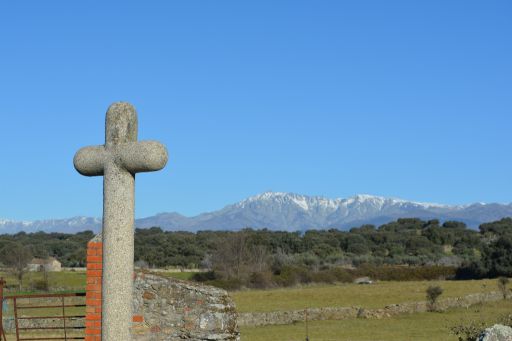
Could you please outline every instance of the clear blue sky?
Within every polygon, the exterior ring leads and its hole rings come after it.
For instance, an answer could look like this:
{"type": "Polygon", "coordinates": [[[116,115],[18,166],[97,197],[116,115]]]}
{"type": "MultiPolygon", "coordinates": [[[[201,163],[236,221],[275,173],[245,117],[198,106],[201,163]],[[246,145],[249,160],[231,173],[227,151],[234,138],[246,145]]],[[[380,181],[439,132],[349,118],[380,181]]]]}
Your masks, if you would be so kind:
{"type": "Polygon", "coordinates": [[[83,146],[103,143],[104,115],[110,103],[121,100],[132,102],[139,111],[139,138],[160,140],[167,145],[171,158],[164,172],[137,175],[137,217],[142,217],[169,210],[189,215],[214,209],[267,190],[340,197],[363,193],[453,204],[476,202],[512,202],[512,1],[188,1],[181,1],[133,1],[105,2],[35,1],[1,2],[0,12],[0,217],[20,220],[77,216],[101,216],[102,179],[81,177],[72,166],[73,154],[83,146]]]}

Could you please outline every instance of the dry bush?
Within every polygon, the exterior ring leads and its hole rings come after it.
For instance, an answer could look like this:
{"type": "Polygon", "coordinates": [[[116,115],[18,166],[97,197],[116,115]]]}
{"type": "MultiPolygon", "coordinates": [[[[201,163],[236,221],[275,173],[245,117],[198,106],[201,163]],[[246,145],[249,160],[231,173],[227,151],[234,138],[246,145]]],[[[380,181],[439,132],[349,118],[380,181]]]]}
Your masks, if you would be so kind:
{"type": "Polygon", "coordinates": [[[268,271],[263,271],[265,272],[255,272],[251,273],[250,278],[249,276],[248,286],[252,288],[259,289],[264,289],[269,288],[273,286],[272,275],[272,273],[268,271]]]}
{"type": "Polygon", "coordinates": [[[468,323],[461,323],[450,328],[451,333],[458,337],[458,341],[476,341],[481,333],[486,328],[486,324],[483,322],[472,321],[468,323]]]}
{"type": "Polygon", "coordinates": [[[432,286],[432,285],[428,287],[426,291],[427,305],[429,311],[437,311],[436,306],[437,300],[442,293],[443,293],[443,289],[439,286],[432,286]]]}
{"type": "Polygon", "coordinates": [[[499,277],[498,280],[498,287],[501,293],[502,293],[503,299],[507,299],[508,293],[508,285],[510,281],[509,280],[507,277],[499,277]]]}

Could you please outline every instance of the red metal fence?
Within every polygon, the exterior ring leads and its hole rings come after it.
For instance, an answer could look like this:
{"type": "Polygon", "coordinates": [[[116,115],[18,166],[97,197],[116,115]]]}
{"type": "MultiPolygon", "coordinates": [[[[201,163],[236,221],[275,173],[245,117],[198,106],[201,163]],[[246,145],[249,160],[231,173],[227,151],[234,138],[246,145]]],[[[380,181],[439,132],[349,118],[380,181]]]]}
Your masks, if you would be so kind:
{"type": "MultiPolygon", "coordinates": [[[[17,341],[27,340],[82,340],[86,338],[84,334],[76,332],[80,330],[85,330],[85,314],[75,312],[78,310],[84,312],[86,293],[47,294],[21,295],[3,296],[3,287],[4,281],[0,278],[0,301],[12,300],[15,329],[17,341]],[[36,325],[26,326],[24,322],[30,320],[34,321],[41,320],[45,320],[42,324],[36,325]],[[43,336],[50,332],[51,331],[53,335],[43,336]],[[69,308],[75,311],[70,313],[69,308]],[[40,313],[41,309],[44,313],[40,313]]],[[[0,341],[6,339],[2,321],[0,324],[0,341]]],[[[0,322],[3,314],[0,311],[0,322]]]]}

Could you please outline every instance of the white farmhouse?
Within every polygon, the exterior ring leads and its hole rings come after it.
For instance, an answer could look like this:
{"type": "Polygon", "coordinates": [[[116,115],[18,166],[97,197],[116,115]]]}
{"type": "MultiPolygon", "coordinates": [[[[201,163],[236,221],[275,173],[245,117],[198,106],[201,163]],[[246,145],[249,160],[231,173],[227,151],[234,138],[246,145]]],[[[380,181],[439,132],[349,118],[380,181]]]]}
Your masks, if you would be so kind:
{"type": "Polygon", "coordinates": [[[53,257],[49,257],[46,259],[34,258],[27,266],[28,271],[37,271],[56,272],[60,272],[61,270],[61,264],[58,260],[53,257]]]}

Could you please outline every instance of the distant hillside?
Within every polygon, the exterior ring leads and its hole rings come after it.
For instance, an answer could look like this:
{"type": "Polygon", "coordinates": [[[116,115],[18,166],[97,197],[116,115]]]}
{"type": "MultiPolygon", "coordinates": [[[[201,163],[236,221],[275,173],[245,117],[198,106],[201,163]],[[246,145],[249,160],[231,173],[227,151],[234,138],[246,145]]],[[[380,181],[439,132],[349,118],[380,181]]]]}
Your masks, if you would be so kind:
{"type": "MultiPolygon", "coordinates": [[[[153,216],[136,220],[136,227],[146,227],[159,226],[166,230],[186,230],[190,231],[207,230],[237,230],[247,227],[289,231],[332,228],[344,229],[365,224],[380,225],[401,218],[438,219],[442,221],[451,220],[461,221],[474,228],[485,222],[495,221],[505,217],[512,217],[512,204],[476,204],[456,206],[417,202],[367,195],[359,195],[345,199],[331,199],[323,197],[274,192],[267,192],[249,198],[214,212],[205,213],[192,217],[186,217],[177,213],[163,213],[153,216]]],[[[27,222],[0,220],[0,233],[15,233],[21,231],[32,232],[37,231],[74,233],[79,231],[88,230],[99,231],[101,224],[101,218],[76,217],[69,219],[62,219],[27,222]]]]}
{"type": "Polygon", "coordinates": [[[101,218],[81,217],[74,217],[67,219],[54,219],[31,221],[22,221],[4,220],[0,219],[0,234],[7,233],[16,233],[21,231],[28,232],[36,232],[38,231],[51,232],[74,233],[82,231],[91,230],[95,232],[99,231],[101,224],[101,218]]]}

